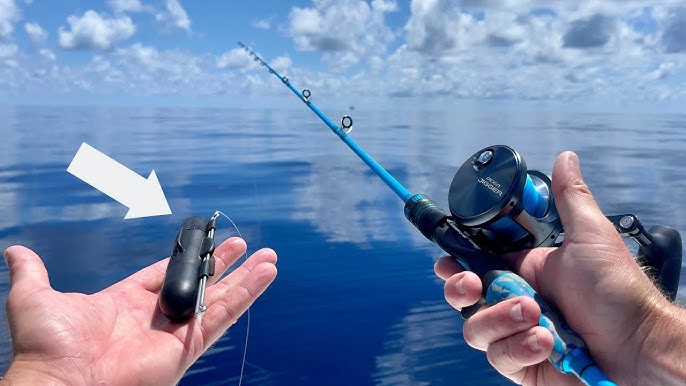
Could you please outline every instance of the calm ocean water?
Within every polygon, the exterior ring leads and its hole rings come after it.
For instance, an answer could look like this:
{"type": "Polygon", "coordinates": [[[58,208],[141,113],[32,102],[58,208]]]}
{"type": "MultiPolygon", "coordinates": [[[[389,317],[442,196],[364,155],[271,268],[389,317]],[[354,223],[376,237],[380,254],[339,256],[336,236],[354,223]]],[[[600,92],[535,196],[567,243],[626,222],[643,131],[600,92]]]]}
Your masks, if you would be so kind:
{"type": "MultiPolygon", "coordinates": [[[[460,316],[443,301],[442,283],[433,275],[433,262],[443,254],[405,221],[400,200],[304,106],[291,111],[253,110],[0,107],[0,248],[23,243],[44,258],[54,289],[93,293],[168,255],[180,221],[191,215],[209,216],[217,209],[229,214],[239,227],[251,251],[261,247],[272,247],[279,253],[279,277],[252,309],[244,385],[510,385],[489,367],[484,354],[471,349],[462,341],[460,316]],[[127,209],[65,171],[83,141],[143,175],[155,169],[173,211],[172,215],[123,221],[127,209]]],[[[647,226],[662,224],[677,228],[686,236],[686,115],[568,114],[541,111],[533,113],[374,113],[355,110],[352,137],[411,191],[426,193],[447,209],[447,191],[456,169],[476,150],[494,144],[506,144],[521,152],[530,168],[550,173],[555,156],[565,149],[579,153],[585,178],[606,214],[636,213],[647,226]]],[[[180,384],[237,385],[247,321],[244,317],[190,369],[180,384]]],[[[0,372],[7,368],[11,354],[3,306],[0,325],[0,372]]],[[[8,289],[7,268],[0,264],[0,298],[4,302],[8,289]]],[[[220,220],[217,239],[235,235],[227,221],[220,220]]],[[[334,120],[349,111],[326,111],[334,120]]]]}

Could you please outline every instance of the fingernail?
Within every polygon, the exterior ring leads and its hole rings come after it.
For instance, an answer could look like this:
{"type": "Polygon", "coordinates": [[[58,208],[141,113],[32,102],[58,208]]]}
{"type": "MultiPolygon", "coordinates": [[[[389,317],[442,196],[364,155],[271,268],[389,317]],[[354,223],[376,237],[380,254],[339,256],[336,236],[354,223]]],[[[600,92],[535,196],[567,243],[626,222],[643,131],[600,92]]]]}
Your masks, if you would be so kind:
{"type": "Polygon", "coordinates": [[[577,155],[575,153],[571,153],[569,159],[569,161],[577,168],[581,167],[580,166],[579,159],[577,155]]]}
{"type": "Polygon", "coordinates": [[[534,332],[528,339],[528,343],[531,350],[536,352],[540,351],[540,346],[538,338],[536,334],[534,332]]]}
{"type": "Polygon", "coordinates": [[[456,290],[459,295],[464,295],[465,293],[464,283],[463,282],[464,278],[459,279],[455,285],[456,290]]]}
{"type": "Polygon", "coordinates": [[[518,302],[511,308],[510,313],[511,317],[516,321],[519,322],[523,322],[524,320],[521,304],[518,302]]]}

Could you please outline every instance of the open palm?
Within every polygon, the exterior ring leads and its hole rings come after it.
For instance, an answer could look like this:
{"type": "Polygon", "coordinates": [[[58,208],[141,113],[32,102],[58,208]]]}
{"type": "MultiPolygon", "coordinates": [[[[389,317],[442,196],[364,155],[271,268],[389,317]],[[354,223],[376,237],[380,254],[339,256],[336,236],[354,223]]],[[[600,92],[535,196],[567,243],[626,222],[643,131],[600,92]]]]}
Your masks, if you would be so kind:
{"type": "MultiPolygon", "coordinates": [[[[30,374],[43,384],[96,385],[168,385],[177,382],[192,363],[233,324],[266,289],[276,277],[276,254],[270,249],[259,250],[226,277],[210,286],[206,293],[207,310],[200,320],[193,318],[186,324],[171,323],[159,310],[157,305],[158,293],[161,288],[168,259],[162,260],[95,294],[62,293],[50,288],[47,271],[41,260],[33,251],[21,246],[12,246],[5,251],[5,258],[10,270],[10,292],[7,299],[7,312],[15,359],[5,379],[18,381],[17,374],[30,374]]],[[[215,250],[217,278],[245,252],[246,246],[241,238],[230,238],[215,250]]]]}

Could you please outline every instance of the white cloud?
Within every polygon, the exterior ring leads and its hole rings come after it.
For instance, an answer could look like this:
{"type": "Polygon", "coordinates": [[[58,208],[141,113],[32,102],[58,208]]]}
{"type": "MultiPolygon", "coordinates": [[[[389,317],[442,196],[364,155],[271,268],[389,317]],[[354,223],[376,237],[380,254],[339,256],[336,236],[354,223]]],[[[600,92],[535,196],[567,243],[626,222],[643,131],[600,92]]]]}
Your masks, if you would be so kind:
{"type": "Polygon", "coordinates": [[[272,60],[270,64],[272,68],[279,72],[283,72],[291,68],[292,66],[292,61],[289,57],[285,56],[279,56],[272,60]]]}
{"type": "Polygon", "coordinates": [[[47,33],[38,23],[32,22],[27,22],[24,26],[26,32],[30,38],[33,42],[38,43],[44,41],[47,37],[47,33]]]}
{"type": "Polygon", "coordinates": [[[142,3],[138,0],[108,0],[108,4],[114,11],[118,13],[131,12],[141,12],[145,10],[145,8],[142,3]]]}
{"type": "Polygon", "coordinates": [[[310,8],[293,7],[289,15],[289,25],[288,30],[299,50],[314,50],[324,52],[324,60],[333,67],[344,69],[363,60],[372,59],[385,53],[388,44],[393,41],[395,37],[391,29],[384,22],[385,13],[396,11],[397,7],[394,1],[374,1],[370,4],[364,1],[356,0],[315,0],[310,8]]]}
{"type": "Polygon", "coordinates": [[[20,13],[13,0],[0,0],[0,39],[8,39],[11,35],[13,31],[15,22],[20,19],[20,13]]]}
{"type": "Polygon", "coordinates": [[[109,67],[110,73],[116,71],[112,78],[121,80],[121,86],[134,95],[145,95],[189,93],[203,93],[206,86],[212,83],[208,80],[210,75],[203,67],[201,58],[187,53],[175,50],[169,50],[161,51],[156,48],[137,43],[128,47],[117,49],[113,54],[113,63],[109,67]]]}
{"type": "Polygon", "coordinates": [[[258,64],[245,52],[243,48],[235,48],[222,54],[216,58],[215,62],[217,68],[221,69],[238,70],[251,69],[257,68],[258,64]]]}
{"type": "Polygon", "coordinates": [[[117,42],[125,40],[132,36],[135,31],[135,27],[131,19],[126,16],[111,18],[104,17],[92,10],[87,10],[82,17],[73,16],[69,16],[67,20],[70,25],[70,30],[66,30],[62,27],[59,28],[59,47],[66,49],[93,49],[104,50],[111,49],[117,42]]]}
{"type": "Polygon", "coordinates": [[[191,22],[186,12],[179,2],[178,0],[166,0],[165,5],[165,10],[158,12],[155,16],[156,20],[170,27],[184,30],[190,33],[191,31],[191,22]]]}
{"type": "Polygon", "coordinates": [[[53,62],[56,60],[56,56],[55,55],[51,50],[47,49],[41,49],[39,52],[40,55],[44,58],[51,62],[53,62]]]}
{"type": "Polygon", "coordinates": [[[271,27],[271,21],[268,19],[262,19],[257,21],[256,21],[251,25],[255,28],[265,30],[269,30],[271,27]]]}
{"type": "Polygon", "coordinates": [[[430,1],[411,1],[411,17],[405,27],[408,48],[430,55],[440,55],[453,50],[466,48],[472,41],[483,39],[484,35],[483,25],[472,14],[465,12],[450,0],[434,0],[430,1]]]}
{"type": "MultiPolygon", "coordinates": [[[[682,17],[674,8],[657,1],[648,2],[599,0],[586,2],[500,1],[484,1],[414,0],[411,4],[411,15],[405,26],[405,44],[387,58],[385,71],[389,78],[369,86],[376,90],[388,90],[388,95],[411,97],[421,96],[463,98],[520,99],[582,99],[591,95],[603,98],[620,97],[663,93],[646,83],[652,78],[667,76],[673,72],[672,67],[660,67],[665,58],[656,51],[667,46],[665,36],[680,36],[677,28],[668,28],[682,17]]],[[[671,43],[672,51],[680,51],[681,45],[671,43]]],[[[671,59],[684,65],[686,58],[680,57],[671,59]]]]}
{"type": "Polygon", "coordinates": [[[18,52],[18,46],[15,44],[1,44],[0,42],[0,59],[7,59],[12,58],[16,56],[18,52]]]}
{"type": "Polygon", "coordinates": [[[392,0],[372,0],[372,8],[377,10],[380,12],[385,13],[390,12],[394,12],[398,10],[398,6],[396,2],[392,0]]]}
{"type": "MultiPolygon", "coordinates": [[[[264,52],[270,64],[300,87],[310,88],[321,102],[346,98],[361,106],[367,101],[375,106],[453,106],[467,99],[487,100],[489,106],[508,99],[572,101],[634,99],[652,100],[685,98],[686,58],[680,26],[686,18],[683,6],[673,1],[596,0],[585,2],[551,2],[540,0],[414,0],[409,6],[410,13],[401,25],[385,19],[400,8],[395,0],[313,0],[308,6],[292,7],[288,15],[264,17],[252,26],[287,33],[298,50],[315,51],[326,65],[313,71],[305,61],[286,52],[264,52]],[[275,58],[267,54],[282,54],[275,58]]],[[[59,29],[58,43],[61,48],[99,50],[90,63],[59,66],[52,51],[25,50],[13,43],[12,30],[21,14],[0,13],[0,22],[11,20],[4,39],[0,38],[0,88],[9,85],[17,90],[42,89],[48,83],[56,90],[88,89],[120,95],[162,95],[166,98],[234,94],[247,98],[253,95],[276,96],[284,88],[239,48],[219,54],[166,50],[138,43],[126,47],[122,44],[137,31],[127,12],[143,12],[135,17],[142,23],[159,21],[164,28],[191,31],[191,22],[178,1],[158,2],[157,10],[141,0],[110,0],[111,14],[91,11],[69,17],[67,25],[59,29]]],[[[43,27],[28,21],[23,27],[30,38],[40,38],[43,27]]],[[[13,5],[19,1],[0,0],[0,6],[13,5]]]]}
{"type": "Polygon", "coordinates": [[[666,78],[674,72],[676,67],[674,62],[666,62],[660,64],[658,68],[651,72],[644,77],[648,80],[661,80],[666,78]]]}

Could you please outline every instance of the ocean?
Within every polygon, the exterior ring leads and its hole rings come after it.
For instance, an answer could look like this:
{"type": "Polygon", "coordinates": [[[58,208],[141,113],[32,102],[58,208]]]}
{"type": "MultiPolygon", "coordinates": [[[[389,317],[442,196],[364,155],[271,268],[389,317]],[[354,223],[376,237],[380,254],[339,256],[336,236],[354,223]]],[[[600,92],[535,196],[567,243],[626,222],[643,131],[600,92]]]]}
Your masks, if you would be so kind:
{"type": "MultiPolygon", "coordinates": [[[[279,255],[277,279],[252,308],[243,385],[510,385],[490,367],[484,353],[472,349],[462,340],[460,315],[444,301],[442,282],[433,274],[433,264],[443,253],[421,235],[403,216],[403,204],[307,107],[297,105],[291,110],[277,110],[68,107],[1,107],[0,116],[0,248],[20,243],[36,251],[44,260],[55,290],[94,293],[169,255],[179,225],[187,216],[210,216],[218,209],[230,216],[247,242],[249,253],[266,246],[275,249],[279,255]],[[67,167],[83,141],[146,177],[154,168],[174,214],[124,221],[127,208],[66,172],[67,167]]],[[[413,193],[425,193],[446,209],[448,188],[456,169],[477,150],[495,144],[509,145],[520,153],[529,167],[550,174],[555,157],[565,149],[578,153],[585,178],[605,214],[635,213],[647,227],[657,224],[672,226],[686,236],[686,115],[569,113],[555,111],[501,112],[432,112],[348,110],[347,105],[339,111],[324,111],[335,121],[347,113],[355,120],[351,137],[413,193]]],[[[180,385],[238,385],[248,321],[244,316],[188,370],[180,385]]],[[[0,325],[0,371],[5,372],[12,356],[3,306],[0,325]]],[[[6,300],[9,282],[5,264],[0,264],[0,299],[6,300]]],[[[217,241],[236,234],[229,222],[219,218],[217,241]]],[[[686,301],[683,276],[679,301],[686,301]]]]}

